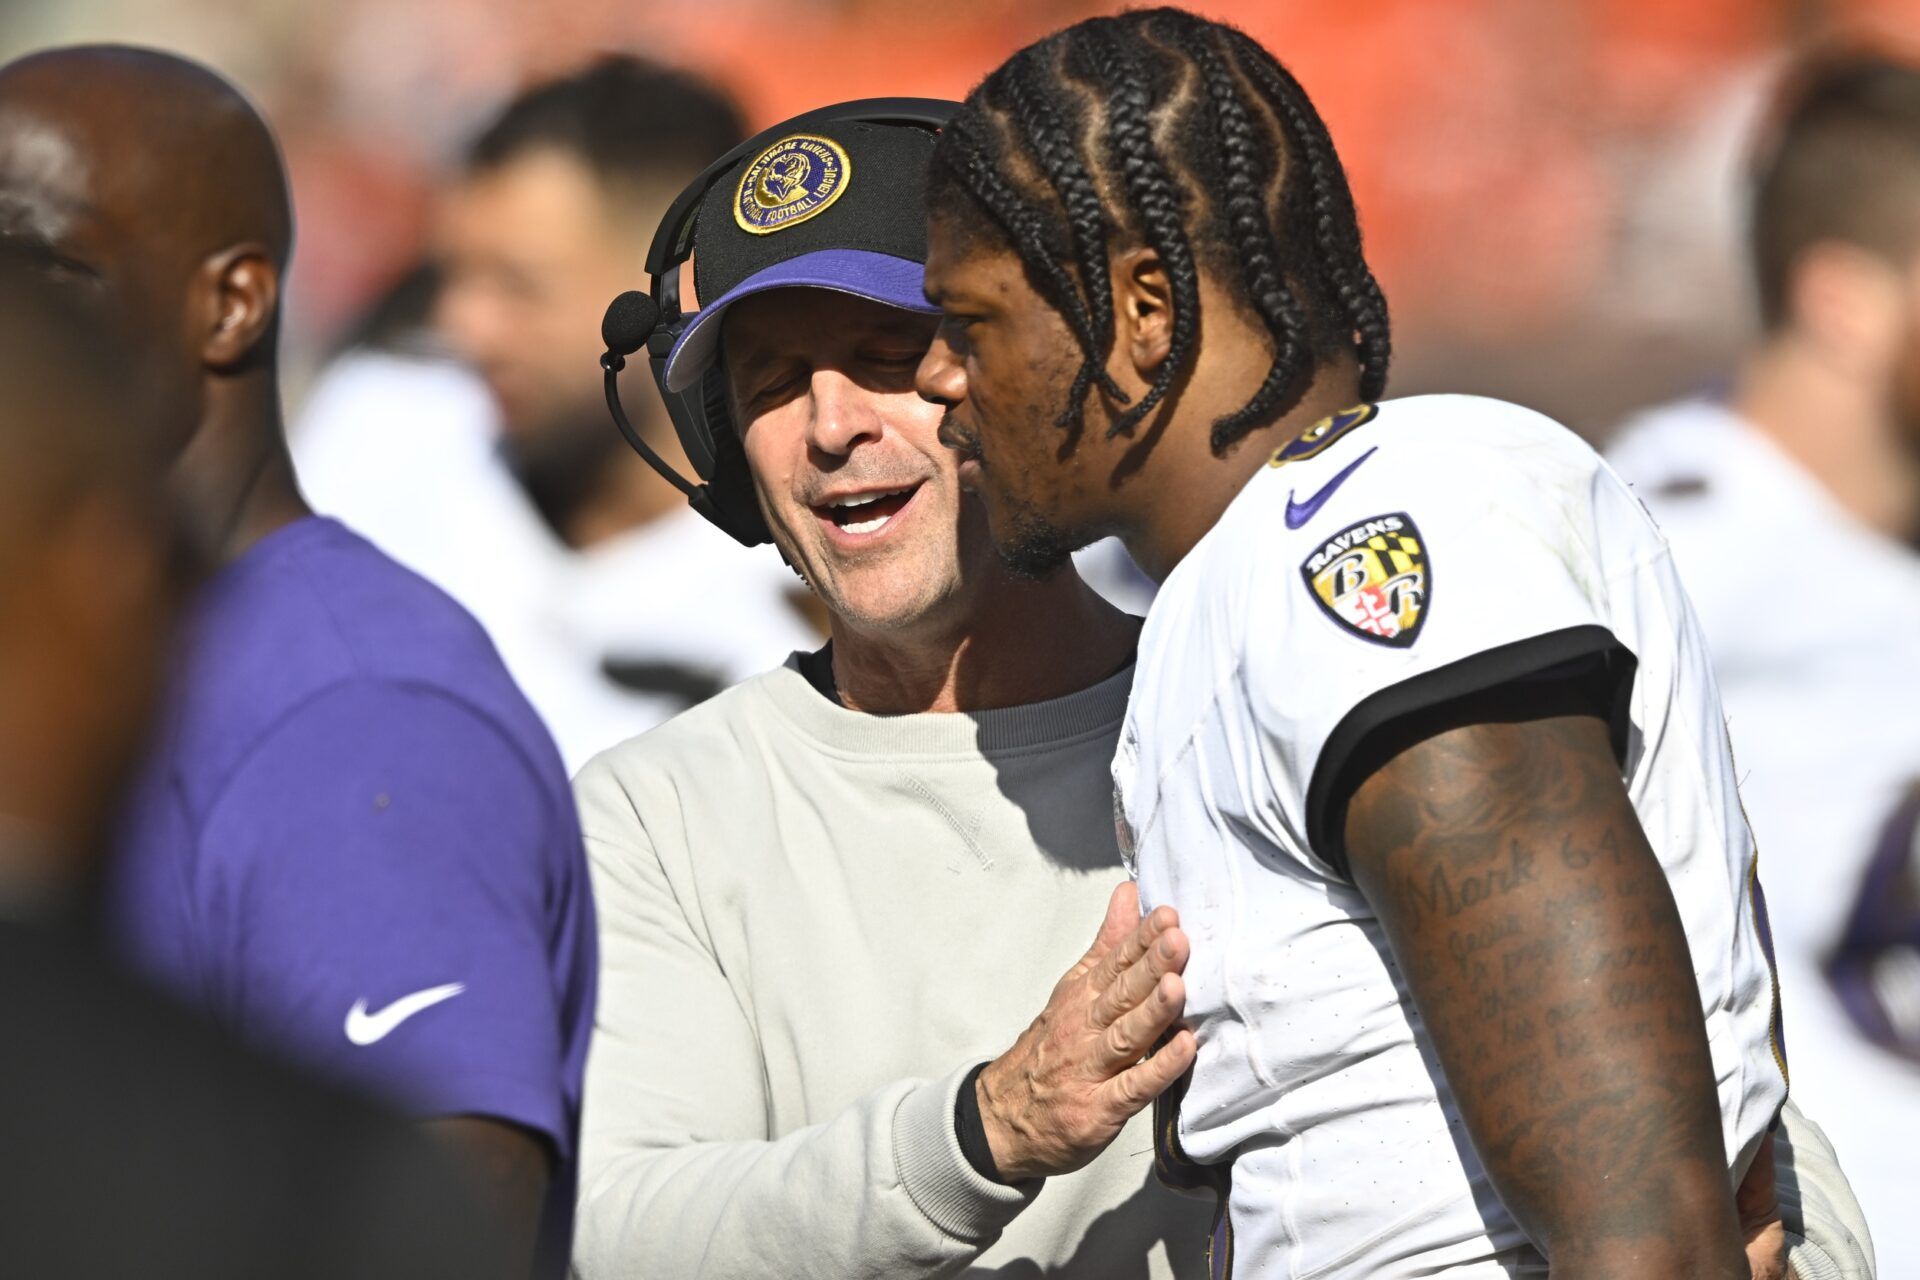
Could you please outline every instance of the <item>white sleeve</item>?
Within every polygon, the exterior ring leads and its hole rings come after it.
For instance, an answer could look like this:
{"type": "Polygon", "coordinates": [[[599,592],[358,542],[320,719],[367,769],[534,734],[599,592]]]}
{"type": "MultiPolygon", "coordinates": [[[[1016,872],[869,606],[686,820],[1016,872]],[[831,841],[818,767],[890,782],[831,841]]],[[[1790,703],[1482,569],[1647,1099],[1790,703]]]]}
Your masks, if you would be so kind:
{"type": "MultiPolygon", "coordinates": [[[[1497,423],[1480,431],[1427,422],[1430,441],[1403,425],[1353,468],[1338,493],[1297,532],[1281,533],[1277,510],[1265,518],[1286,555],[1257,555],[1247,591],[1244,674],[1282,829],[1292,834],[1281,846],[1306,851],[1319,874],[1347,875],[1342,839],[1346,801],[1372,735],[1410,714],[1498,687],[1565,671],[1592,680],[1623,752],[1634,657],[1609,626],[1606,573],[1594,515],[1596,488],[1613,483],[1595,454],[1558,426],[1529,413],[1518,425],[1497,423]]],[[[1325,477],[1324,469],[1294,481],[1302,489],[1325,477]]]]}
{"type": "Polygon", "coordinates": [[[1788,1241],[1789,1260],[1799,1280],[1873,1280],[1876,1270],[1873,1246],[1865,1218],[1832,1145],[1822,1129],[1788,1100],[1783,1106],[1775,1139],[1779,1203],[1788,1241]]]}

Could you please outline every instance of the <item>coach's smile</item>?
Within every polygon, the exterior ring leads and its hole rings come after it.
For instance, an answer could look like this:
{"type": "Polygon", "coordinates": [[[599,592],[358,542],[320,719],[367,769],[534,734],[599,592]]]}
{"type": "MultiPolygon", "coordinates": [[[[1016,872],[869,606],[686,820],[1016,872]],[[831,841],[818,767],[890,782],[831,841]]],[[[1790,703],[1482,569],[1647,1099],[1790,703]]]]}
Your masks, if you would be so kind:
{"type": "Polygon", "coordinates": [[[832,545],[846,549],[871,546],[900,524],[900,518],[913,504],[926,482],[915,481],[907,485],[849,491],[828,496],[808,504],[832,545]]]}

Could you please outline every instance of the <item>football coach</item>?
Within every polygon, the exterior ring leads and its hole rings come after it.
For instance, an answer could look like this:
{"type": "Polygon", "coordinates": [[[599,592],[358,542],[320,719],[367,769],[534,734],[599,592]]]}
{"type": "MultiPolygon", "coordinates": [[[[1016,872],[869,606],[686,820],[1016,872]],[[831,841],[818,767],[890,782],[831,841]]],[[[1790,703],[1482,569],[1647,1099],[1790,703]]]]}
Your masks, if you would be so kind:
{"type": "MultiPolygon", "coordinates": [[[[1040,583],[1010,575],[937,432],[943,410],[916,395],[913,377],[938,318],[922,295],[925,172],[944,104],[906,99],[829,107],[774,127],[710,168],[667,216],[651,263],[667,317],[649,346],[690,458],[708,460],[695,505],[741,541],[774,540],[830,611],[831,641],[597,757],[576,780],[600,915],[603,976],[587,1081],[575,1270],[582,1276],[911,1278],[977,1274],[1123,1280],[1199,1275],[1212,1206],[1165,1190],[1154,1178],[1147,1106],[1192,1060],[1190,1031],[1145,1056],[1180,1015],[1188,943],[1170,909],[1142,919],[1114,837],[1109,765],[1120,730],[1139,622],[1104,602],[1068,568],[1040,583]],[[690,256],[700,311],[678,313],[678,261],[690,256]]],[[[638,330],[609,345],[635,350],[653,321],[651,305],[638,330]]]]}

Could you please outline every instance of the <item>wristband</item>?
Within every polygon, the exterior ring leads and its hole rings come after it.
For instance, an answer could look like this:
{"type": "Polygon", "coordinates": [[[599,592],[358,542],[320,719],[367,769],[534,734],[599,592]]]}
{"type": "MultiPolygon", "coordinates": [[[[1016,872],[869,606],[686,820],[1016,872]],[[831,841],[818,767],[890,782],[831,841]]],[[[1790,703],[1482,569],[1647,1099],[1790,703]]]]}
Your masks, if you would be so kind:
{"type": "Polygon", "coordinates": [[[980,1109],[977,1091],[977,1079],[988,1064],[980,1063],[965,1078],[956,1097],[954,1122],[956,1135],[962,1152],[971,1167],[982,1177],[998,1185],[1010,1185],[1000,1174],[995,1164],[980,1109]]]}

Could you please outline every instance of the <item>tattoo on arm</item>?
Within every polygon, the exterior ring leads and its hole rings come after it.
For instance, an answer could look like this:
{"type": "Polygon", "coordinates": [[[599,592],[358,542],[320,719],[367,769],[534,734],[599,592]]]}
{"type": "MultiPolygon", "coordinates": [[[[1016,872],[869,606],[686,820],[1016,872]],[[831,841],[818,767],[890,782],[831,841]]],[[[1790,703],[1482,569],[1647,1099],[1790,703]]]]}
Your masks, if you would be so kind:
{"type": "Polygon", "coordinates": [[[1378,914],[1477,1151],[1509,1211],[1548,1256],[1554,1277],[1598,1275],[1745,1277],[1709,1051],[1686,939],[1668,881],[1633,812],[1602,721],[1583,714],[1472,723],[1453,711],[1412,727],[1354,793],[1347,814],[1347,848],[1354,878],[1378,914]]]}

